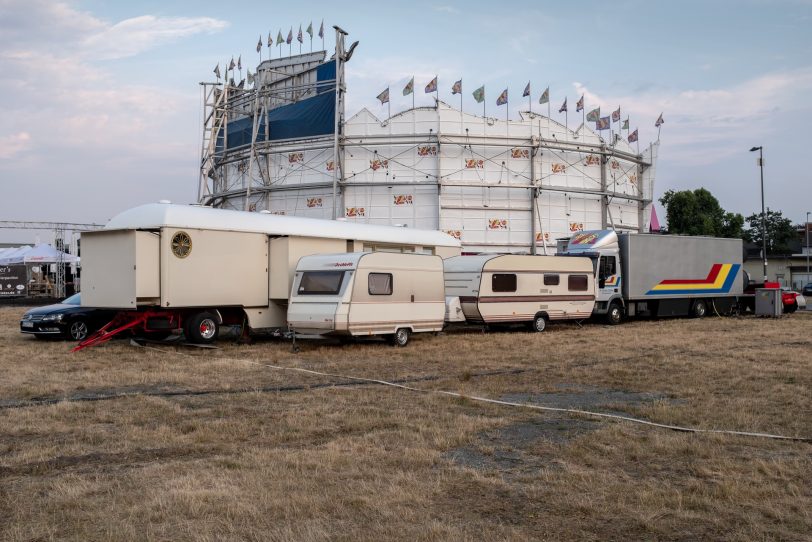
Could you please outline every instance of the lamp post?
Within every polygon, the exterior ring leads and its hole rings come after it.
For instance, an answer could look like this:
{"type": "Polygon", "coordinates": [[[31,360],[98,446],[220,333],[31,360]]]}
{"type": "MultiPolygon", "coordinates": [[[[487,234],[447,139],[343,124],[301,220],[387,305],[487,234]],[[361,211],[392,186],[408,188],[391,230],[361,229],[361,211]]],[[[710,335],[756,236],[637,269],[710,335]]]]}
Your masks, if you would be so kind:
{"type": "Polygon", "coordinates": [[[763,149],[762,146],[752,147],[749,152],[759,151],[759,159],[758,163],[760,167],[761,183],[761,196],[762,212],[761,216],[762,228],[762,256],[763,262],[764,282],[766,283],[768,279],[767,272],[767,243],[766,236],[767,236],[765,207],[764,198],[764,181],[763,170],[764,166],[763,155],[763,149]]]}

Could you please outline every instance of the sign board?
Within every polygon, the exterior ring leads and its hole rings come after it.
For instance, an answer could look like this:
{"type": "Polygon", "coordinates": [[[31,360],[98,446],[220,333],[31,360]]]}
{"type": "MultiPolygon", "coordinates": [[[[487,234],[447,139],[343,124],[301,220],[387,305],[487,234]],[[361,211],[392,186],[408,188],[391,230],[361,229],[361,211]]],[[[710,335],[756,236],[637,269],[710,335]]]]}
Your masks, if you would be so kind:
{"type": "Polygon", "coordinates": [[[23,296],[27,295],[27,273],[25,265],[7,265],[5,266],[0,266],[0,297],[23,296]]]}

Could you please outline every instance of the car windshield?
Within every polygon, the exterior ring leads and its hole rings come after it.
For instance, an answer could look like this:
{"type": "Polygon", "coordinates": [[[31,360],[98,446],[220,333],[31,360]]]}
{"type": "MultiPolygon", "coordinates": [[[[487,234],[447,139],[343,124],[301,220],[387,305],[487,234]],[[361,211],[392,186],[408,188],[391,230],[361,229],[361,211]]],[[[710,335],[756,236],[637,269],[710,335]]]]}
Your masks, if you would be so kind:
{"type": "Polygon", "coordinates": [[[79,305],[81,304],[80,299],[80,294],[78,293],[69,297],[62,301],[62,304],[73,305],[79,305]]]}

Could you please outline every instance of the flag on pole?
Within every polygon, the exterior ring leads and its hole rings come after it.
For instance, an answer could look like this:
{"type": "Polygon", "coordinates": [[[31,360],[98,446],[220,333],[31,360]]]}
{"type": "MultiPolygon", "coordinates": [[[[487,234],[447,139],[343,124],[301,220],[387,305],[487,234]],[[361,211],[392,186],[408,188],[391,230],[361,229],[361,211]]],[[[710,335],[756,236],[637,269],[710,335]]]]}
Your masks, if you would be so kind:
{"type": "Polygon", "coordinates": [[[522,97],[525,97],[530,96],[531,92],[530,86],[530,82],[528,82],[523,92],[522,97]]]}
{"type": "Polygon", "coordinates": [[[583,93],[581,97],[578,101],[576,105],[576,112],[581,112],[584,108],[584,97],[583,93]]]}
{"type": "Polygon", "coordinates": [[[311,21],[308,26],[306,30],[312,40],[313,36],[313,30],[312,21],[311,21]]]}
{"type": "Polygon", "coordinates": [[[618,110],[613,111],[611,116],[612,122],[620,122],[621,116],[621,111],[620,106],[616,109],[618,110]]]}
{"type": "Polygon", "coordinates": [[[290,28],[289,33],[286,40],[286,44],[290,45],[292,43],[293,37],[292,30],[292,26],[291,29],[290,28]]]}
{"type": "Polygon", "coordinates": [[[629,134],[628,138],[628,142],[631,143],[636,142],[638,139],[638,131],[637,129],[630,134],[629,134]]]}
{"type": "Polygon", "coordinates": [[[389,102],[389,88],[386,88],[385,90],[380,93],[376,98],[380,101],[382,105],[389,102]]]}
{"type": "Polygon", "coordinates": [[[484,85],[479,88],[475,90],[472,94],[474,98],[478,103],[482,103],[484,101],[485,97],[485,90],[484,85]]]}
{"type": "Polygon", "coordinates": [[[319,37],[323,39],[324,37],[324,26],[323,21],[322,19],[318,35],[319,37]]]}
{"type": "Polygon", "coordinates": [[[303,43],[303,36],[301,24],[300,25],[297,36],[297,41],[299,41],[299,43],[303,43]]]}
{"type": "Polygon", "coordinates": [[[239,55],[237,63],[237,69],[241,71],[242,70],[241,61],[241,55],[239,55]]]}
{"type": "Polygon", "coordinates": [[[598,119],[596,126],[599,131],[605,130],[610,128],[610,118],[611,117],[607,116],[606,117],[602,117],[598,119]]]}
{"type": "Polygon", "coordinates": [[[629,119],[627,116],[627,119],[625,119],[621,128],[622,129],[629,130],[629,119]]]}
{"type": "Polygon", "coordinates": [[[249,68],[249,70],[247,70],[247,81],[249,85],[253,85],[254,83],[254,74],[251,73],[249,68]]]}
{"type": "Polygon", "coordinates": [[[540,97],[539,102],[539,104],[542,104],[549,103],[549,87],[547,87],[540,97]]]}
{"type": "Polygon", "coordinates": [[[281,29],[280,29],[277,36],[276,43],[278,45],[282,45],[280,44],[284,43],[284,38],[281,32],[281,29]]]}
{"type": "Polygon", "coordinates": [[[234,61],[233,57],[232,57],[230,62],[229,67],[228,69],[233,70],[236,66],[235,62],[234,61]]]}
{"type": "Polygon", "coordinates": [[[588,113],[587,112],[586,119],[587,121],[598,122],[598,121],[600,117],[600,107],[594,109],[588,113]]]}
{"type": "Polygon", "coordinates": [[[221,78],[221,74],[219,66],[219,61],[218,63],[213,71],[213,72],[216,76],[218,80],[221,78]]]}
{"type": "Polygon", "coordinates": [[[261,51],[263,44],[262,39],[260,34],[260,36],[256,47],[256,51],[259,53],[261,51]]]}
{"type": "Polygon", "coordinates": [[[506,104],[508,101],[508,89],[505,89],[499,96],[496,101],[496,105],[499,106],[506,104]]]}
{"type": "Polygon", "coordinates": [[[267,41],[267,46],[270,48],[273,44],[273,39],[270,31],[269,30],[267,41]]]}
{"type": "Polygon", "coordinates": [[[426,85],[425,89],[425,93],[429,93],[436,92],[437,90],[438,81],[438,77],[436,76],[426,85]]]}
{"type": "Polygon", "coordinates": [[[568,111],[567,104],[567,99],[566,97],[563,103],[558,112],[560,113],[562,112],[566,112],[568,111]]]}
{"type": "Polygon", "coordinates": [[[413,93],[414,87],[414,77],[412,77],[410,81],[407,83],[402,92],[403,96],[406,96],[413,93]]]}
{"type": "Polygon", "coordinates": [[[462,80],[457,80],[452,87],[452,95],[456,94],[460,94],[462,91],[462,80]]]}
{"type": "Polygon", "coordinates": [[[664,123],[662,112],[655,123],[655,127],[659,127],[658,128],[664,123]]]}

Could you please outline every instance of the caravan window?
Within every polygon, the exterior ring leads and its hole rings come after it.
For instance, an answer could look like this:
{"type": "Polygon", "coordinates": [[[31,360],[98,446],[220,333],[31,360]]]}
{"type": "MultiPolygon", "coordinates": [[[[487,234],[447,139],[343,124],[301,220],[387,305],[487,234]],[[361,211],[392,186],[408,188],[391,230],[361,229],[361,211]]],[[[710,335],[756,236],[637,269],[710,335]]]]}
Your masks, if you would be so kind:
{"type": "Polygon", "coordinates": [[[311,271],[307,272],[303,272],[297,293],[300,295],[337,295],[340,290],[344,275],[344,271],[311,271]]]}
{"type": "Polygon", "coordinates": [[[588,291],[588,280],[587,275],[569,275],[568,280],[568,287],[570,291],[588,291]]]}
{"type": "Polygon", "coordinates": [[[393,275],[390,273],[370,273],[368,276],[368,291],[370,295],[391,295],[393,291],[393,275]]]}
{"type": "Polygon", "coordinates": [[[517,278],[516,274],[492,274],[492,292],[515,292],[517,288],[517,278]]]}
{"type": "Polygon", "coordinates": [[[560,283],[560,276],[557,274],[544,274],[544,285],[559,285],[560,283]]]}

